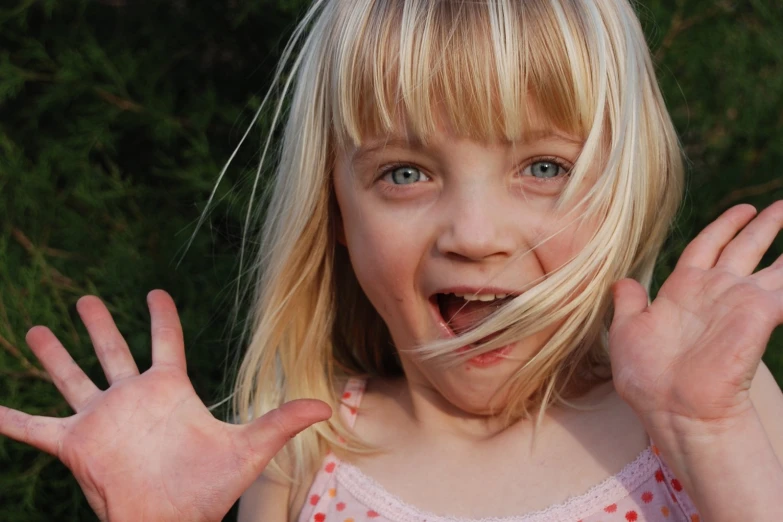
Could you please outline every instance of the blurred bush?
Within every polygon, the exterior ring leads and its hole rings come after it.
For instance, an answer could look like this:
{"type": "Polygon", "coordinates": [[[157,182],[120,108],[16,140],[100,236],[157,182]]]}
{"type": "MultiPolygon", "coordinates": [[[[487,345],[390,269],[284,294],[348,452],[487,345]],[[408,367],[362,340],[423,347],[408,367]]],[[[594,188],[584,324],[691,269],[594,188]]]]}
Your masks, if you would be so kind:
{"type": "MultiPolygon", "coordinates": [[[[229,327],[242,225],[262,133],[254,130],[218,189],[206,221],[184,252],[222,167],[243,134],[266,89],[284,41],[307,3],[301,0],[136,2],[128,0],[13,0],[0,6],[0,403],[42,415],[65,416],[70,412],[24,343],[24,333],[35,324],[49,325],[94,380],[106,383],[73,303],[84,293],[98,294],[105,300],[143,368],[149,364],[148,314],[144,297],[151,288],[168,289],[179,306],[189,348],[189,369],[196,389],[208,404],[225,397],[224,376],[235,356],[231,351],[236,332],[229,327]]],[[[658,270],[657,282],[663,281],[688,239],[729,206],[744,201],[762,207],[783,196],[783,177],[778,169],[783,162],[783,4],[777,1],[650,0],[636,4],[657,62],[659,78],[690,161],[687,199],[658,270]]],[[[67,470],[51,457],[0,437],[0,521],[91,520],[95,519],[67,470]]],[[[783,336],[778,328],[765,358],[780,382],[783,377],[783,336]]],[[[783,238],[778,238],[765,263],[783,254],[783,238]]]]}

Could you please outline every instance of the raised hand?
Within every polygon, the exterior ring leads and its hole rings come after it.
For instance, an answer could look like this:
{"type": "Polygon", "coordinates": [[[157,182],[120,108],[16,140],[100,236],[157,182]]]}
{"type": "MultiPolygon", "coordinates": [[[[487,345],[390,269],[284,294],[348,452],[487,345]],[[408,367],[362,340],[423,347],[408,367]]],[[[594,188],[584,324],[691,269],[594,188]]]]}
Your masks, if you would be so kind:
{"type": "Polygon", "coordinates": [[[634,409],[666,461],[700,511],[702,519],[716,522],[742,520],[783,521],[780,493],[783,489],[783,444],[780,419],[783,415],[783,397],[767,371],[756,373],[773,329],[783,322],[783,255],[762,271],[753,272],[783,226],[783,201],[779,201],[756,216],[755,208],[745,205],[730,209],[709,226],[690,243],[654,301],[648,305],[646,292],[636,281],[622,280],[614,286],[615,316],[610,332],[610,354],[616,390],[634,409]],[[751,399],[751,385],[758,380],[757,395],[751,399]],[[754,400],[764,407],[757,410],[754,400]]]}
{"type": "Polygon", "coordinates": [[[332,413],[326,404],[313,400],[292,401],[249,424],[241,426],[224,423],[214,418],[195,393],[187,376],[182,331],[174,303],[167,293],[157,290],[148,295],[152,326],[152,367],[140,375],[127,346],[103,303],[96,297],[88,296],[80,299],[76,307],[87,328],[110,387],[105,391],[99,390],[81,370],[48,328],[37,326],[28,331],[27,342],[52,377],[55,384],[76,413],[68,418],[37,417],[0,406],[0,433],[57,456],[74,474],[92,507],[101,520],[124,521],[220,521],[236,500],[258,476],[271,459],[292,436],[313,423],[327,419],[332,413]]]}
{"type": "Polygon", "coordinates": [[[754,274],[755,269],[783,226],[783,201],[778,201],[756,216],[756,210],[748,205],[733,207],[711,224],[688,245],[672,273],[649,306],[646,291],[633,280],[621,280],[615,287],[615,316],[610,332],[610,350],[615,386],[621,395],[648,424],[671,421],[700,423],[703,427],[719,430],[747,413],[752,407],[749,394],[750,386],[772,332],[783,320],[783,256],[770,266],[754,274]]]}

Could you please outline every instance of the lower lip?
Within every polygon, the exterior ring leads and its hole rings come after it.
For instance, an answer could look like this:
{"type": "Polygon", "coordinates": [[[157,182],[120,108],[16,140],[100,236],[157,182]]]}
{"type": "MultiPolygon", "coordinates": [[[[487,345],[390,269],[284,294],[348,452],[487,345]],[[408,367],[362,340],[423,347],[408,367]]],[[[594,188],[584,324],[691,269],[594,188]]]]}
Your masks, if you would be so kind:
{"type": "MultiPolygon", "coordinates": [[[[502,363],[511,350],[511,346],[508,345],[476,356],[468,360],[467,364],[475,367],[484,368],[496,365],[502,363]]],[[[463,347],[457,351],[460,352],[466,351],[470,347],[463,347]]]]}

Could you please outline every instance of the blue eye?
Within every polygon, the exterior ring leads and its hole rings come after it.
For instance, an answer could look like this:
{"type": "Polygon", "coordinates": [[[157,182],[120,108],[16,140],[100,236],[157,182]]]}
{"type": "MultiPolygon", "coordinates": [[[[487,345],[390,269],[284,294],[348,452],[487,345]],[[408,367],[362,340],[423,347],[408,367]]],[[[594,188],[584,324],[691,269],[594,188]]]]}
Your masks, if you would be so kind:
{"type": "Polygon", "coordinates": [[[418,168],[410,166],[399,166],[388,170],[384,177],[393,184],[398,185],[403,185],[412,184],[417,182],[430,180],[429,178],[421,172],[418,168]]]}
{"type": "Polygon", "coordinates": [[[539,160],[532,163],[524,169],[522,175],[529,176],[540,179],[551,179],[563,176],[568,174],[569,169],[559,162],[554,160],[547,159],[545,160],[539,160]]]}

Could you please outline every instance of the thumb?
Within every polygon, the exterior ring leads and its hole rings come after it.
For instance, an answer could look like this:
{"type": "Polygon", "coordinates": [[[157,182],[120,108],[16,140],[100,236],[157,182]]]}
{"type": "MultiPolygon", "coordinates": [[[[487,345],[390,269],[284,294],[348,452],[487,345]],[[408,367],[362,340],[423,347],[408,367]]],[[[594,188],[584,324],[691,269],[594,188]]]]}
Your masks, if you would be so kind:
{"type": "Polygon", "coordinates": [[[255,457],[262,461],[264,465],[275,456],[291,438],[308,427],[318,422],[326,420],[331,417],[332,412],[330,407],[322,401],[310,399],[300,399],[286,403],[248,424],[241,427],[250,443],[255,457]]]}
{"type": "Polygon", "coordinates": [[[616,326],[622,324],[626,320],[639,314],[647,308],[649,303],[647,292],[640,283],[633,279],[626,278],[616,282],[612,287],[614,303],[614,314],[612,326],[616,326]]]}

